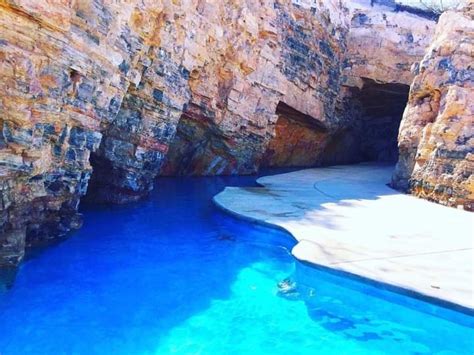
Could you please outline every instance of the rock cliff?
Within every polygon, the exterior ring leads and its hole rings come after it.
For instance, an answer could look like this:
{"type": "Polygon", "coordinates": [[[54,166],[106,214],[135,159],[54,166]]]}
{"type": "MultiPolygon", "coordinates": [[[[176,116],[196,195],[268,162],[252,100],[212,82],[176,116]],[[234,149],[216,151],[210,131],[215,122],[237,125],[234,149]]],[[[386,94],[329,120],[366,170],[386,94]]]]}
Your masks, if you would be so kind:
{"type": "Polygon", "coordinates": [[[474,4],[471,3],[455,11],[447,11],[440,17],[434,38],[423,59],[416,67],[416,76],[412,84],[408,103],[403,118],[399,135],[399,159],[393,179],[393,185],[398,188],[409,191],[418,196],[451,206],[459,206],[469,210],[474,210],[474,69],[474,4]]]}
{"type": "Polygon", "coordinates": [[[425,47],[430,43],[435,21],[372,1],[240,0],[131,0],[121,3],[112,0],[76,1],[0,0],[0,71],[2,78],[0,89],[0,184],[1,188],[0,263],[14,265],[22,258],[26,246],[62,236],[82,223],[77,211],[80,200],[86,195],[90,201],[121,203],[140,199],[149,192],[157,175],[193,174],[202,175],[254,173],[261,166],[300,166],[359,161],[369,159],[392,160],[392,143],[386,144],[385,138],[398,128],[400,110],[413,77],[410,67],[422,59],[425,47]],[[376,110],[367,103],[375,100],[387,106],[398,105],[395,110],[376,110]],[[378,150],[385,153],[373,157],[378,150]]]}

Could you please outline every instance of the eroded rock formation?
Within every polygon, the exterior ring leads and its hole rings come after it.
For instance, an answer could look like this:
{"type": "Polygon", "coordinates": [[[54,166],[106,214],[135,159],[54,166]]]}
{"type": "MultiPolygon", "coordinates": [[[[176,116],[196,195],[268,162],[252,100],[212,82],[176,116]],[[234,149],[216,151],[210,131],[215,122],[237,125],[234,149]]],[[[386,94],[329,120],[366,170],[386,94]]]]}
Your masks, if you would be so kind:
{"type": "MultiPolygon", "coordinates": [[[[250,2],[240,11],[232,10],[232,17],[226,14],[228,6],[218,18],[228,18],[223,29],[226,33],[217,48],[223,47],[222,52],[212,55],[210,60],[199,70],[194,68],[190,86],[192,98],[178,126],[176,141],[171,146],[163,173],[169,174],[195,174],[202,175],[255,173],[269,142],[274,135],[278,104],[282,102],[323,125],[335,127],[334,111],[335,101],[338,96],[341,79],[341,71],[345,48],[345,35],[347,31],[341,11],[330,1],[316,6],[312,9],[293,5],[289,2],[267,2],[259,4],[250,2]]],[[[208,53],[215,51],[216,44],[212,43],[206,49],[208,53]]]]}
{"type": "Polygon", "coordinates": [[[193,174],[204,175],[253,173],[262,165],[312,165],[363,160],[361,132],[367,131],[362,122],[368,111],[360,97],[369,84],[410,84],[413,75],[408,68],[421,59],[435,24],[432,20],[365,0],[351,2],[327,1],[253,0],[166,0],[117,2],[109,0],[62,2],[27,0],[0,0],[0,71],[2,78],[0,109],[0,180],[1,192],[0,263],[15,264],[22,258],[25,246],[63,235],[81,223],[77,210],[79,201],[89,189],[88,198],[93,201],[119,203],[133,201],[147,195],[157,174],[193,174]],[[288,139],[301,143],[290,155],[287,148],[288,139]],[[288,130],[296,132],[292,139],[287,138],[288,130]]]}
{"type": "Polygon", "coordinates": [[[2,77],[1,84],[0,123],[3,127],[0,139],[0,176],[2,196],[0,238],[0,263],[15,264],[23,256],[25,244],[65,235],[70,229],[80,227],[80,219],[77,212],[80,197],[85,194],[92,169],[89,160],[90,152],[98,147],[102,137],[100,125],[114,117],[128,86],[127,78],[117,69],[122,60],[131,61],[131,55],[119,46],[122,23],[129,17],[126,8],[116,8],[114,17],[110,11],[106,13],[92,2],[86,7],[77,4],[74,8],[64,2],[58,3],[31,1],[0,1],[0,70],[2,77]],[[105,33],[111,34],[106,39],[105,33]]]}
{"type": "Polygon", "coordinates": [[[458,10],[446,12],[440,17],[435,36],[423,59],[416,68],[416,76],[412,85],[408,104],[405,111],[399,135],[399,144],[400,156],[393,179],[393,185],[398,188],[409,191],[418,196],[451,206],[461,206],[469,211],[474,209],[474,51],[474,3],[458,10]]]}

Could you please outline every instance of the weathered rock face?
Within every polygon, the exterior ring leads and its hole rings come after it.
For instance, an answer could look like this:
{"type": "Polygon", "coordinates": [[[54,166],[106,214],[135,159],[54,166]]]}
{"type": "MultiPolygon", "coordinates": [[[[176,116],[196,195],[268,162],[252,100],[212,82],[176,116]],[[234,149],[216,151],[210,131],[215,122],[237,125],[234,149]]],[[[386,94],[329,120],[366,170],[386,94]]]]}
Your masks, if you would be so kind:
{"type": "Polygon", "coordinates": [[[2,194],[0,238],[0,263],[15,264],[23,255],[25,243],[30,244],[65,235],[70,229],[79,227],[81,223],[77,210],[80,198],[85,194],[91,173],[90,154],[100,146],[103,130],[113,122],[132,83],[138,85],[141,81],[143,62],[148,63],[148,53],[155,40],[155,27],[160,24],[158,13],[140,1],[123,3],[97,1],[63,2],[46,2],[26,0],[1,1],[0,2],[0,72],[2,76],[0,114],[2,133],[0,140],[0,183],[2,194]],[[149,21],[142,18],[145,13],[149,21]]]}
{"type": "Polygon", "coordinates": [[[204,175],[227,174],[246,174],[256,172],[269,142],[274,135],[278,104],[282,102],[321,124],[336,125],[333,118],[334,102],[338,95],[341,77],[341,68],[345,46],[345,35],[347,31],[340,9],[336,8],[332,1],[316,5],[312,9],[295,6],[287,1],[248,2],[242,2],[238,7],[225,5],[206,14],[206,20],[215,20],[211,26],[217,26],[224,36],[208,43],[204,50],[211,58],[199,68],[191,70],[190,80],[191,100],[184,113],[177,128],[177,134],[168,154],[162,174],[193,174],[204,175]],[[211,13],[215,13],[217,18],[212,18],[211,13]]]}
{"type": "Polygon", "coordinates": [[[330,134],[327,128],[316,120],[295,110],[281,102],[277,107],[276,111],[278,116],[275,129],[275,136],[269,143],[265,154],[261,163],[261,167],[302,167],[315,166],[321,161],[322,151],[327,144],[330,134]]]}
{"type": "MultiPolygon", "coordinates": [[[[386,6],[371,6],[369,1],[360,1],[348,8],[318,6],[310,11],[304,8],[291,8],[282,4],[266,10],[266,16],[260,16],[260,22],[267,18],[274,20],[272,35],[251,54],[257,64],[248,75],[226,62],[227,92],[219,89],[220,105],[216,107],[212,103],[216,94],[210,94],[214,76],[207,75],[201,89],[200,100],[191,104],[183,115],[178,126],[176,138],[170,148],[162,174],[196,174],[201,175],[247,173],[255,172],[259,166],[304,166],[328,163],[354,162],[366,160],[368,155],[358,148],[367,140],[359,138],[370,131],[358,121],[365,113],[356,90],[343,90],[344,86],[351,88],[362,88],[367,78],[383,83],[409,83],[413,75],[409,70],[410,66],[422,57],[435,22],[412,14],[397,12],[386,6]],[[308,126],[322,128],[318,132],[278,112],[281,103],[298,112],[297,116],[307,117],[314,122],[308,126]],[[342,136],[347,144],[345,148],[338,147],[342,136]],[[245,90],[241,83],[251,84],[252,91],[245,90]],[[364,23],[357,22],[360,17],[367,19],[364,23]],[[388,63],[385,57],[394,58],[388,63]],[[266,52],[258,51],[263,46],[266,52]],[[386,67],[378,69],[384,62],[386,67]]],[[[393,135],[391,158],[381,160],[395,160],[396,149],[395,138],[401,116],[399,112],[394,123],[389,120],[393,135]]],[[[377,139],[382,140],[385,136],[383,131],[377,139]]]]}
{"type": "Polygon", "coordinates": [[[435,22],[413,13],[401,11],[393,1],[374,1],[382,5],[373,6],[367,1],[356,0],[347,2],[350,29],[347,38],[347,49],[346,66],[344,72],[346,85],[359,87],[363,85],[362,78],[368,78],[381,83],[397,83],[410,85],[413,79],[413,75],[410,69],[413,64],[418,62],[431,42],[435,22]]]}
{"type": "MultiPolygon", "coordinates": [[[[138,66],[140,73],[130,86],[117,114],[104,131],[104,135],[99,150],[92,155],[92,162],[95,171],[91,183],[89,197],[93,201],[121,203],[137,200],[148,194],[152,187],[153,181],[160,169],[184,107],[190,100],[189,80],[190,72],[183,64],[191,45],[187,43],[193,35],[185,29],[195,27],[188,15],[190,3],[186,5],[171,1],[153,1],[133,15],[131,19],[133,26],[140,27],[145,22],[147,29],[147,53],[140,58],[138,66]]],[[[132,48],[141,46],[142,39],[138,37],[123,36],[128,41],[127,45],[132,48]]],[[[124,64],[121,69],[125,74],[132,70],[130,64],[124,64]]]]}
{"type": "Polygon", "coordinates": [[[474,209],[474,110],[473,102],[474,94],[474,70],[472,66],[474,61],[474,7],[472,3],[461,10],[445,12],[439,19],[434,40],[416,70],[417,74],[411,87],[408,105],[405,111],[399,135],[399,145],[400,155],[393,181],[395,187],[410,191],[416,195],[451,206],[462,206],[470,211],[474,209]]]}
{"type": "Polygon", "coordinates": [[[98,43],[98,37],[106,24],[117,28],[123,18],[119,16],[109,21],[99,21],[95,16],[97,8],[82,9],[79,5],[72,7],[63,2],[56,5],[35,1],[0,1],[0,70],[2,77],[0,113],[2,129],[0,148],[2,199],[0,237],[2,262],[15,264],[23,255],[25,244],[63,235],[69,230],[80,225],[77,210],[80,197],[85,194],[91,171],[89,160],[90,152],[98,147],[101,139],[100,124],[110,118],[109,104],[115,96],[121,97],[126,90],[125,78],[119,75],[117,59],[121,52],[110,52],[114,38],[98,43]],[[88,19],[83,18],[87,11],[88,19]]]}
{"type": "Polygon", "coordinates": [[[434,22],[378,5],[371,8],[370,1],[359,1],[347,8],[335,0],[316,1],[264,0],[181,0],[131,0],[124,3],[110,0],[62,1],[0,0],[0,72],[2,76],[0,107],[0,185],[1,189],[0,264],[16,264],[22,257],[25,246],[63,235],[82,224],[76,208],[89,187],[88,198],[94,201],[119,203],[137,200],[148,193],[157,174],[241,174],[255,172],[259,166],[306,165],[358,161],[362,149],[360,135],[365,110],[359,92],[370,79],[379,83],[407,83],[411,80],[410,65],[421,59],[420,48],[428,42],[434,22]],[[288,134],[295,131],[294,139],[302,142],[292,153],[288,152],[288,134]]]}

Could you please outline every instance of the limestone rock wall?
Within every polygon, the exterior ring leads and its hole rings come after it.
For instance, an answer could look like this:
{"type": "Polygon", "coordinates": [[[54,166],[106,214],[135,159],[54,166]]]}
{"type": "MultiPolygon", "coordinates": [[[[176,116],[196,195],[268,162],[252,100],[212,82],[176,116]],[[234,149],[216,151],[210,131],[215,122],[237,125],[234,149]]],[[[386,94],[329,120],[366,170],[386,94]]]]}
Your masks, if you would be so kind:
{"type": "Polygon", "coordinates": [[[408,105],[405,111],[399,135],[399,159],[393,179],[393,185],[398,188],[409,191],[418,196],[451,206],[460,206],[469,210],[474,210],[474,76],[474,6],[472,3],[459,10],[446,12],[440,17],[433,42],[427,50],[425,56],[417,68],[417,74],[412,85],[408,105]]]}
{"type": "Polygon", "coordinates": [[[324,129],[325,133],[314,147],[315,162],[339,134],[354,126],[356,115],[352,115],[349,88],[358,87],[362,76],[382,82],[408,81],[408,69],[418,54],[401,38],[409,38],[408,32],[415,34],[413,48],[421,46],[422,28],[433,25],[427,19],[395,25],[404,15],[395,14],[382,24],[379,6],[356,9],[336,0],[315,1],[265,0],[130,0],[126,1],[100,0],[66,1],[0,0],[0,192],[0,264],[16,264],[22,257],[26,246],[64,235],[82,223],[77,211],[80,200],[89,188],[88,198],[95,201],[120,203],[137,200],[148,193],[157,174],[224,174],[251,173],[257,170],[276,131],[277,107],[283,103],[324,129]],[[388,69],[377,70],[388,50],[402,58],[388,69]],[[365,11],[369,21],[354,20],[355,11],[365,11]],[[377,40],[367,41],[370,30],[377,40]],[[379,37],[391,36],[391,41],[383,41],[379,37]]]}
{"type": "Polygon", "coordinates": [[[202,175],[255,173],[258,168],[269,141],[273,137],[277,118],[276,110],[279,102],[283,102],[329,126],[337,126],[333,116],[335,99],[338,95],[341,77],[341,65],[345,49],[345,19],[334,1],[319,2],[312,7],[296,6],[289,1],[241,1],[237,7],[233,1],[218,10],[214,9],[206,14],[206,21],[214,21],[210,26],[217,26],[225,35],[209,43],[204,49],[211,58],[200,67],[193,65],[191,69],[190,89],[192,97],[177,128],[177,135],[167,157],[163,174],[193,174],[202,175]],[[215,13],[217,18],[212,18],[211,13],[215,13]]]}
{"type": "Polygon", "coordinates": [[[174,134],[184,106],[190,100],[189,79],[190,71],[182,64],[186,53],[185,44],[190,33],[186,29],[195,26],[188,17],[189,9],[183,5],[170,1],[149,1],[150,6],[139,10],[131,19],[132,23],[139,28],[144,21],[148,26],[145,42],[141,37],[125,36],[129,48],[139,47],[146,43],[146,51],[135,65],[126,63],[120,68],[125,75],[138,69],[138,73],[130,84],[117,113],[103,131],[103,138],[99,149],[91,155],[94,171],[88,196],[92,201],[119,203],[134,201],[143,197],[151,190],[153,180],[157,175],[174,134]]]}
{"type": "Polygon", "coordinates": [[[101,125],[114,117],[128,86],[128,78],[119,69],[120,63],[133,61],[140,54],[121,45],[121,34],[132,8],[128,5],[108,9],[99,6],[97,2],[91,2],[86,6],[84,1],[71,6],[68,2],[46,2],[22,0],[0,2],[0,68],[1,76],[0,121],[2,132],[0,139],[0,182],[2,187],[0,241],[0,253],[6,256],[0,260],[15,264],[23,255],[26,234],[29,243],[63,235],[70,229],[80,225],[77,210],[80,197],[84,195],[91,172],[90,153],[99,146],[101,139],[101,125]]]}
{"type": "Polygon", "coordinates": [[[350,29],[347,38],[347,54],[344,71],[346,86],[363,87],[362,79],[367,78],[382,83],[396,83],[410,85],[413,79],[413,74],[411,70],[412,65],[418,63],[425,53],[425,50],[431,42],[435,24],[433,20],[408,12],[399,10],[393,1],[354,0],[345,2],[350,29]]]}
{"type": "MultiPolygon", "coordinates": [[[[162,8],[170,4],[153,1],[76,1],[0,0],[0,71],[1,75],[0,122],[2,133],[0,137],[0,184],[1,188],[0,233],[0,263],[14,264],[23,256],[25,244],[32,244],[65,235],[70,229],[80,227],[81,221],[77,211],[80,198],[85,195],[92,171],[90,156],[100,145],[110,147],[109,156],[126,151],[127,144],[121,145],[109,137],[109,127],[115,122],[119,112],[133,105],[134,89],[139,86],[161,39],[158,34],[165,21],[161,16],[162,8]],[[103,139],[103,132],[107,132],[107,139],[103,139]]],[[[154,147],[153,151],[163,149],[153,141],[144,143],[154,147]]],[[[150,153],[138,150],[132,154],[139,158],[150,153]]],[[[113,179],[115,170],[104,176],[105,180],[113,179]]],[[[140,163],[134,162],[135,169],[140,163]]]]}

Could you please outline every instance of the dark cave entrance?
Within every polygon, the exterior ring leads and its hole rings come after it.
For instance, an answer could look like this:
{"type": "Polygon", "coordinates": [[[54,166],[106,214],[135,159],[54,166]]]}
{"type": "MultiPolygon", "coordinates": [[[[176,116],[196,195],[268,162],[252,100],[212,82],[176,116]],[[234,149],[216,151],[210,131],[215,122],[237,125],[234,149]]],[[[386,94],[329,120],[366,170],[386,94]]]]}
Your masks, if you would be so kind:
{"type": "Polygon", "coordinates": [[[336,114],[341,122],[345,122],[339,129],[331,130],[326,128],[323,123],[312,117],[304,114],[281,102],[277,106],[276,112],[278,116],[275,129],[275,135],[270,142],[262,160],[261,167],[265,168],[286,167],[308,167],[358,163],[372,161],[395,164],[398,158],[398,146],[397,142],[399,126],[408,100],[409,86],[401,84],[381,84],[369,79],[364,79],[364,84],[361,89],[351,88],[342,105],[336,109],[336,114]]]}
{"type": "Polygon", "coordinates": [[[283,102],[279,102],[276,109],[276,113],[278,116],[275,127],[275,136],[270,141],[262,160],[261,167],[265,168],[280,167],[304,167],[317,165],[329,135],[328,130],[320,121],[293,108],[283,102]]]}
{"type": "Polygon", "coordinates": [[[374,161],[391,163],[395,163],[398,159],[398,133],[403,113],[408,101],[409,89],[408,85],[392,83],[381,84],[369,79],[364,79],[364,86],[353,93],[353,99],[357,101],[360,106],[359,145],[360,161],[374,161]]]}

